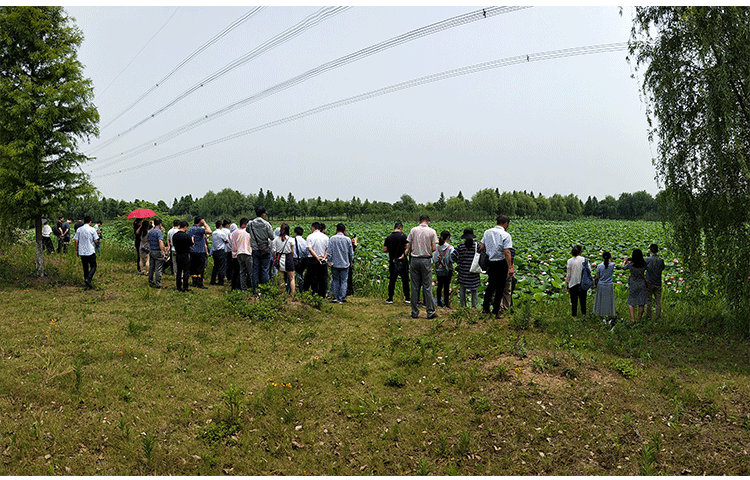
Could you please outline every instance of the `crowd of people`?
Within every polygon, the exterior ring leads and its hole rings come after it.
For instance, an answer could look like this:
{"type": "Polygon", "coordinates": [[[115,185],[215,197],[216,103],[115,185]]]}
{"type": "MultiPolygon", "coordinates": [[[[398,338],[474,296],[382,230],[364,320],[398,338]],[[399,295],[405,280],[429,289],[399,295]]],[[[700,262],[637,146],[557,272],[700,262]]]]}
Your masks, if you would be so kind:
{"type": "MultiPolygon", "coordinates": [[[[226,219],[216,221],[213,231],[202,217],[196,215],[192,227],[185,221],[176,220],[166,233],[159,217],[153,220],[135,219],[133,224],[138,274],[148,275],[148,284],[155,288],[168,288],[161,283],[165,268],[170,268],[178,291],[189,292],[190,288],[205,289],[204,276],[210,257],[214,260],[209,285],[224,286],[228,281],[232,290],[251,291],[254,295],[277,274],[282,276],[287,292],[309,291],[336,303],[344,303],[353,290],[352,275],[357,239],[348,237],[344,223],[336,224],[335,234],[329,237],[324,223],[314,222],[306,239],[302,227],[295,227],[291,236],[290,226],[283,222],[275,231],[267,220],[265,208],[257,206],[255,219],[241,218],[238,225],[226,219]]],[[[422,215],[417,226],[404,235],[402,223],[396,222],[392,233],[385,238],[383,251],[389,255],[388,305],[393,303],[397,280],[401,280],[405,304],[411,304],[411,318],[419,318],[419,306],[423,304],[428,319],[437,318],[437,308],[450,308],[451,280],[456,271],[461,307],[466,307],[469,295],[472,308],[477,308],[481,272],[488,275],[481,312],[500,318],[512,307],[512,293],[516,283],[513,261],[515,254],[507,216],[499,215],[493,228],[487,229],[478,243],[472,228],[466,228],[457,247],[450,244],[451,233],[443,230],[438,237],[427,215],[422,215]],[[433,270],[437,280],[437,303],[433,295],[433,270]]],[[[648,258],[638,248],[617,268],[609,251],[605,251],[594,275],[580,245],[575,245],[567,262],[565,285],[570,296],[572,317],[586,313],[587,293],[592,288],[596,290],[593,313],[610,323],[615,314],[613,271],[618,268],[630,271],[627,303],[632,321],[641,320],[644,314],[650,319],[654,304],[656,320],[661,317],[661,276],[665,266],[658,254],[658,245],[651,244],[648,258]]],[[[88,216],[74,225],[76,253],[82,260],[86,287],[92,288],[91,281],[96,270],[96,256],[100,240],[100,229],[92,227],[88,216]]],[[[69,223],[61,217],[55,233],[60,239],[57,250],[65,252],[70,236],[69,223]]]]}

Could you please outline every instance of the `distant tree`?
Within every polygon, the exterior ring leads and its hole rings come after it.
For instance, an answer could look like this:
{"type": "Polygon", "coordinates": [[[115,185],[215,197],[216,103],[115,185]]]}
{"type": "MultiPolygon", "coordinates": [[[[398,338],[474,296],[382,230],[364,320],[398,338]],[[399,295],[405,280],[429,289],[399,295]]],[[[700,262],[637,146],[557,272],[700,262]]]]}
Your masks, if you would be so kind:
{"type": "Polygon", "coordinates": [[[565,197],[565,206],[567,215],[577,218],[581,216],[583,211],[583,204],[577,196],[572,193],[565,197]]]}
{"type": "Polygon", "coordinates": [[[287,209],[287,213],[291,218],[296,219],[301,213],[300,208],[293,194],[290,191],[286,199],[287,209]]]}
{"type": "Polygon", "coordinates": [[[157,208],[159,212],[169,213],[169,208],[167,204],[162,200],[159,200],[157,203],[157,208]]]}
{"type": "Polygon", "coordinates": [[[436,203],[435,201],[435,208],[440,211],[441,211],[445,208],[446,204],[446,202],[445,197],[443,192],[440,192],[440,197],[436,203]]]}
{"type": "Polygon", "coordinates": [[[509,216],[516,216],[517,202],[515,196],[510,192],[504,192],[500,194],[500,195],[496,212],[496,214],[501,214],[509,216]]]}
{"type": "Polygon", "coordinates": [[[553,219],[560,220],[564,219],[567,215],[566,203],[566,199],[559,194],[554,194],[550,199],[550,214],[553,219]]]}
{"type": "Polygon", "coordinates": [[[540,194],[534,199],[537,206],[537,215],[546,218],[550,215],[551,209],[551,205],[549,199],[540,194]]]}
{"type": "MultiPolygon", "coordinates": [[[[257,207],[261,206],[266,207],[266,200],[265,195],[262,188],[260,188],[257,197],[256,201],[253,206],[254,208],[257,207]]],[[[250,216],[254,216],[254,213],[250,216]]]]}
{"type": "Polygon", "coordinates": [[[532,217],[536,215],[537,211],[537,204],[534,198],[524,192],[517,192],[514,196],[516,200],[517,206],[516,211],[516,215],[524,217],[532,217]]]}
{"type": "Polygon", "coordinates": [[[451,197],[446,201],[446,205],[443,213],[451,220],[464,220],[468,213],[468,208],[466,203],[464,199],[457,196],[455,197],[451,197]]]}
{"type": "Polygon", "coordinates": [[[583,211],[583,215],[586,216],[594,216],[596,213],[596,209],[597,205],[596,204],[595,205],[591,196],[588,196],[588,197],[584,205],[583,211]]]}
{"type": "Polygon", "coordinates": [[[607,195],[604,199],[599,202],[599,217],[607,219],[613,219],[618,217],[618,202],[612,195],[607,195]]]}
{"type": "Polygon", "coordinates": [[[417,204],[415,200],[411,196],[407,194],[403,194],[398,201],[393,204],[393,211],[415,212],[417,209],[417,204]]]}
{"type": "Polygon", "coordinates": [[[32,219],[36,230],[36,273],[44,277],[44,259],[42,247],[42,215],[53,217],[62,206],[74,199],[93,193],[94,189],[87,176],[78,167],[89,159],[77,150],[79,140],[97,136],[99,115],[93,101],[93,87],[91,81],[83,77],[83,67],[77,57],[77,51],[83,40],[83,35],[61,7],[18,7],[2,6],[0,10],[0,218],[6,225],[27,226],[32,219]]]}
{"type": "Polygon", "coordinates": [[[500,199],[495,191],[489,187],[476,192],[472,197],[471,202],[471,207],[486,218],[491,218],[496,216],[500,199]]]}

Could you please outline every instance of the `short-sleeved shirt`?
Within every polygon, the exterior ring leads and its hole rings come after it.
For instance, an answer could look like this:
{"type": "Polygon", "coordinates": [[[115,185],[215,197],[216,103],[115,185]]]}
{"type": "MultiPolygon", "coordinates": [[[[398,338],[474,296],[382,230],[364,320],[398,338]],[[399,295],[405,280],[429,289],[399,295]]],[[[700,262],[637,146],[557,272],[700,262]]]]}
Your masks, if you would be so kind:
{"type": "Polygon", "coordinates": [[[190,249],[190,253],[207,253],[205,247],[205,228],[194,225],[188,230],[187,234],[193,238],[194,244],[190,249]]]}
{"type": "Polygon", "coordinates": [[[180,230],[176,227],[172,227],[167,233],[167,238],[168,242],[170,245],[170,249],[172,252],[176,252],[173,242],[173,235],[180,230]]]}
{"type": "Polygon", "coordinates": [[[95,230],[89,224],[84,224],[84,226],[80,227],[76,233],[73,240],[78,241],[78,256],[89,256],[95,254],[95,243],[99,238],[95,230]]]}
{"type": "Polygon", "coordinates": [[[425,224],[420,224],[413,228],[412,228],[407,238],[407,242],[411,244],[411,256],[419,258],[432,258],[433,251],[432,247],[438,243],[438,238],[435,230],[425,224]]]}
{"type": "Polygon", "coordinates": [[[407,237],[404,233],[400,232],[393,232],[387,236],[385,240],[384,245],[387,249],[389,256],[391,260],[401,257],[405,251],[407,241],[407,237]]]}
{"type": "Polygon", "coordinates": [[[654,285],[660,286],[662,281],[662,273],[665,267],[664,260],[660,257],[656,255],[650,255],[645,258],[646,266],[647,268],[645,277],[649,284],[654,285]]]}
{"type": "Polygon", "coordinates": [[[323,233],[319,231],[315,231],[307,237],[307,243],[308,247],[312,249],[316,253],[319,258],[323,258],[325,254],[328,247],[329,241],[329,237],[323,233]]]}
{"type": "Polygon", "coordinates": [[[227,235],[223,229],[216,229],[211,233],[212,239],[212,252],[214,253],[220,251],[226,252],[226,248],[228,245],[229,239],[227,235]]]}
{"type": "Polygon", "coordinates": [[[160,228],[155,227],[148,231],[148,238],[149,246],[151,250],[160,250],[161,248],[159,244],[159,240],[163,242],[164,238],[163,233],[160,228]]]}
{"type": "Polygon", "coordinates": [[[606,268],[603,262],[596,267],[596,273],[599,277],[598,282],[599,285],[613,285],[613,274],[615,267],[614,263],[610,262],[606,268]]]}
{"type": "Polygon", "coordinates": [[[295,254],[294,252],[295,259],[300,259],[305,258],[310,256],[308,248],[308,243],[301,235],[297,235],[292,239],[295,245],[295,254]]]}
{"type": "Polygon", "coordinates": [[[193,243],[193,238],[185,232],[179,230],[175,232],[172,238],[172,245],[174,246],[176,254],[186,254],[190,253],[190,250],[193,243]]]}
{"type": "Polygon", "coordinates": [[[84,225],[84,223],[82,222],[76,222],[74,225],[74,232],[77,232],[78,229],[84,225]]]}
{"type": "Polygon", "coordinates": [[[67,232],[63,236],[64,240],[70,241],[70,236],[69,223],[67,222],[62,222],[61,228],[61,232],[67,232]]]}
{"type": "Polygon", "coordinates": [[[500,261],[505,259],[504,252],[505,249],[509,249],[513,247],[511,235],[502,227],[498,225],[485,231],[483,235],[481,243],[485,245],[486,252],[490,261],[500,261]]]}

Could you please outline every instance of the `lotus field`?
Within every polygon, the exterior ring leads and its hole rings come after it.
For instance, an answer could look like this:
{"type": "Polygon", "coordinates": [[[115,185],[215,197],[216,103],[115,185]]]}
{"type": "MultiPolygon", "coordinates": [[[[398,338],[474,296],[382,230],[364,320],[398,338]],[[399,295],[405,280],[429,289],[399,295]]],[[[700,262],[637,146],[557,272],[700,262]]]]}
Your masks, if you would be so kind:
{"type": "MultiPolygon", "coordinates": [[[[624,259],[630,256],[634,248],[640,248],[647,256],[649,244],[656,243],[660,246],[659,255],[664,258],[666,266],[663,276],[665,293],[678,294],[690,287],[684,284],[680,262],[670,250],[668,226],[655,222],[604,220],[585,220],[566,222],[556,222],[537,220],[512,220],[509,228],[516,254],[514,262],[518,284],[514,292],[514,300],[526,301],[552,299],[566,294],[565,289],[566,262],[570,257],[570,250],[576,244],[583,245],[583,254],[591,260],[592,272],[601,260],[601,253],[605,250],[610,251],[617,266],[621,265],[624,259]]],[[[355,254],[355,281],[369,291],[386,293],[388,278],[388,254],[383,252],[383,241],[392,230],[393,224],[384,222],[347,222],[348,235],[358,238],[358,248],[355,254]]],[[[450,244],[456,246],[462,242],[460,238],[465,228],[472,228],[479,242],[485,229],[495,226],[493,221],[482,222],[434,222],[430,225],[440,235],[441,230],[448,230],[451,234],[450,244]]],[[[616,293],[625,295],[629,272],[615,271],[616,293]]],[[[404,225],[405,235],[417,223],[411,222],[404,225]]],[[[486,283],[486,275],[482,275],[482,285],[479,290],[481,295],[486,283]]],[[[326,230],[332,230],[332,225],[326,230]]]]}

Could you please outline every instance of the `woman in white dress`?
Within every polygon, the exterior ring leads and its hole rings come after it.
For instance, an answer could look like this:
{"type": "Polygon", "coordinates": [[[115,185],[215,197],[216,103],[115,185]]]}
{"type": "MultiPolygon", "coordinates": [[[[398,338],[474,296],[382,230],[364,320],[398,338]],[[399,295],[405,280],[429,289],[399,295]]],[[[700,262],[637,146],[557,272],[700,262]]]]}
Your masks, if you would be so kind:
{"type": "Polygon", "coordinates": [[[289,236],[289,226],[285,223],[281,223],[279,235],[273,239],[273,249],[275,253],[275,259],[274,263],[280,273],[282,271],[285,280],[287,292],[294,295],[295,291],[294,245],[294,243],[289,236]]]}

